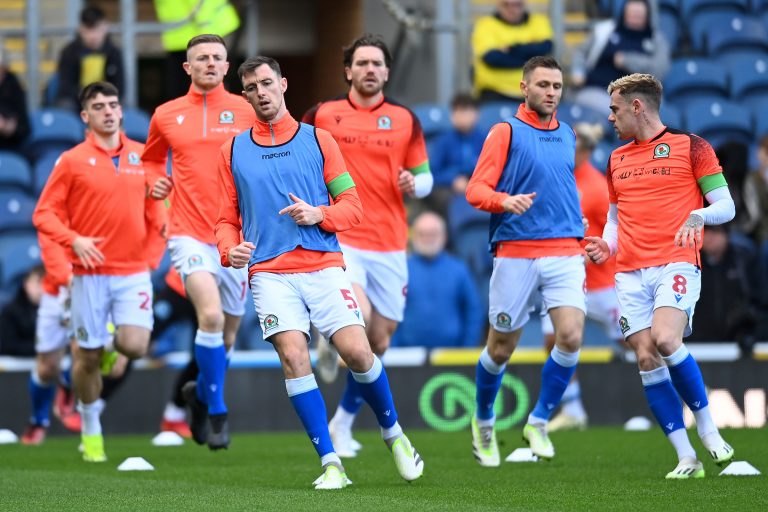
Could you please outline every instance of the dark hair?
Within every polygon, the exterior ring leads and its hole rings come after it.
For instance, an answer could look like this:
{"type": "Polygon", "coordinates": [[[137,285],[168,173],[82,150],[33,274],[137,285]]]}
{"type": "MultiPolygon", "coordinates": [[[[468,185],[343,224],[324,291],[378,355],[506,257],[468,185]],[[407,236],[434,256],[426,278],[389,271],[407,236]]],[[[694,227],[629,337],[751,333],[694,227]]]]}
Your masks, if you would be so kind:
{"type": "Polygon", "coordinates": [[[226,48],[226,44],[224,40],[221,36],[214,34],[200,34],[190,39],[187,44],[187,51],[193,47],[200,44],[209,43],[217,43],[222,45],[226,48]]]}
{"type": "Polygon", "coordinates": [[[478,109],[478,104],[477,100],[467,93],[457,93],[453,98],[450,105],[452,110],[465,109],[478,109]]]}
{"type": "Polygon", "coordinates": [[[99,81],[86,85],[81,91],[79,97],[79,101],[82,108],[85,109],[85,103],[100,93],[106,96],[115,96],[119,98],[119,92],[116,86],[111,83],[103,81],[99,81]]]}
{"type": "Polygon", "coordinates": [[[242,83],[242,81],[244,76],[248,74],[254,73],[256,69],[265,64],[269,66],[276,74],[279,79],[283,76],[278,62],[273,58],[265,56],[257,56],[257,57],[248,59],[239,66],[238,71],[238,75],[242,83]]]}
{"type": "Polygon", "coordinates": [[[103,10],[98,7],[92,6],[87,6],[81,10],[80,17],[80,24],[85,27],[92,28],[107,18],[103,10]]]}
{"type": "Polygon", "coordinates": [[[379,48],[383,53],[386,67],[391,67],[392,57],[390,52],[382,37],[377,35],[366,33],[352,42],[351,44],[343,48],[343,64],[345,68],[351,67],[354,54],[358,48],[367,46],[379,48]]]}
{"type": "Polygon", "coordinates": [[[523,67],[523,76],[524,80],[528,79],[530,75],[535,69],[540,68],[554,69],[562,72],[562,68],[555,58],[548,56],[535,56],[526,61],[523,67]]]}

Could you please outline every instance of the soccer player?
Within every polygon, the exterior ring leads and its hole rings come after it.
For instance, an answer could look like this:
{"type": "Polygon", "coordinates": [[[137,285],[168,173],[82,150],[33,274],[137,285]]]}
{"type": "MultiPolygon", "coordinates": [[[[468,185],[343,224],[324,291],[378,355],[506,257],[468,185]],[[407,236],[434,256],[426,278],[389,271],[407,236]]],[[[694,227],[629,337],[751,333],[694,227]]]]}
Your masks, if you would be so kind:
{"type": "Polygon", "coordinates": [[[191,87],[186,95],[159,106],[153,115],[143,158],[153,178],[151,195],[157,199],[166,198],[172,189],[168,246],[173,264],[184,281],[185,290],[196,311],[198,327],[195,340],[195,357],[199,370],[198,380],[187,385],[183,390],[191,411],[190,426],[194,440],[199,444],[207,443],[211,450],[227,448],[229,444],[227,409],[224,399],[224,385],[229,352],[234,345],[236,334],[245,310],[246,292],[246,273],[241,269],[221,268],[215,245],[214,225],[218,209],[217,185],[215,169],[219,148],[224,142],[252,126],[255,119],[253,111],[241,97],[227,92],[222,83],[229,67],[226,47],[222,37],[204,33],[189,40],[184,68],[191,79],[191,87]],[[172,176],[167,178],[165,163],[169,149],[172,156],[172,176]]]}
{"type": "Polygon", "coordinates": [[[494,402],[500,387],[506,365],[519,341],[522,330],[534,306],[541,302],[544,313],[548,312],[554,325],[555,345],[542,370],[542,385],[538,400],[523,430],[523,436],[537,457],[550,460],[556,453],[547,433],[547,424],[576,368],[580,350],[586,308],[584,289],[585,273],[583,251],[579,243],[584,231],[574,173],[575,135],[571,127],[557,120],[555,113],[562,94],[563,80],[560,64],[551,57],[533,57],[525,63],[520,87],[525,100],[515,115],[506,122],[496,124],[489,133],[466,192],[468,203],[479,209],[491,212],[490,241],[494,262],[490,283],[489,306],[490,327],[486,346],[479,359],[476,374],[476,395],[477,409],[471,421],[474,454],[481,466],[498,466],[500,462],[494,427],[494,402]]]}
{"type": "MultiPolygon", "coordinates": [[[[363,221],[353,228],[338,235],[347,265],[347,271],[364,315],[367,335],[374,353],[383,355],[399,322],[403,319],[408,278],[406,254],[408,228],[403,200],[403,194],[418,198],[425,197],[431,191],[433,180],[429,167],[421,125],[411,111],[385,97],[382,89],[387,81],[392,60],[389,50],[381,38],[365,34],[343,50],[343,61],[346,79],[350,86],[348,94],[334,100],[321,103],[306,113],[302,121],[330,132],[338,144],[364,207],[363,221]]],[[[330,425],[334,445],[341,456],[354,457],[360,446],[351,436],[352,425],[363,401],[359,387],[352,374],[348,373],[345,391],[330,425]]]]}
{"type": "Polygon", "coordinates": [[[735,207],[717,158],[710,144],[698,136],[667,128],[659,117],[662,83],[651,74],[632,74],[611,82],[607,89],[611,99],[609,119],[620,138],[632,141],[612,152],[607,171],[610,207],[602,237],[587,237],[586,253],[594,263],[601,263],[616,254],[616,289],[621,311],[620,328],[635,352],[645,393],[650,407],[661,428],[677,452],[679,465],[665,476],[669,479],[703,478],[705,473],[685,430],[679,394],[694,414],[698,433],[705,447],[717,464],[733,459],[734,449],[723,440],[712,418],[700,369],[683,343],[683,338],[691,333],[694,310],[701,288],[699,252],[704,224],[723,224],[735,216],[735,207]],[[702,194],[710,205],[703,207],[702,194]]]}
{"type": "Polygon", "coordinates": [[[61,155],[42,193],[33,216],[33,222],[41,235],[71,250],[73,270],[72,289],[72,323],[79,347],[74,356],[73,381],[82,420],[83,460],[91,462],[107,461],[100,421],[101,404],[98,400],[102,388],[101,367],[103,348],[112,337],[107,328],[109,315],[117,328],[114,343],[115,349],[130,359],[142,357],[146,353],[153,323],[152,292],[149,268],[157,266],[164,250],[165,205],[148,197],[145,170],[140,157],[144,145],[127,138],[120,130],[122,115],[117,88],[106,82],[94,82],[81,91],[82,118],[89,130],[86,141],[61,155]]]}
{"type": "MultiPolygon", "coordinates": [[[[605,175],[596,169],[590,162],[592,151],[603,135],[602,126],[579,123],[572,127],[577,135],[574,172],[583,215],[587,222],[586,235],[596,236],[602,233],[608,210],[608,191],[605,175]]],[[[615,258],[611,258],[603,265],[592,264],[587,258],[586,273],[586,291],[587,317],[600,324],[607,337],[620,343],[624,340],[618,325],[619,311],[614,282],[615,258]]],[[[580,385],[575,374],[562,396],[562,411],[552,418],[548,426],[548,432],[575,428],[582,429],[587,426],[588,418],[581,399],[580,385]]],[[[554,330],[548,314],[542,318],[542,331],[545,336],[545,348],[550,352],[554,346],[554,330]]]]}
{"type": "Polygon", "coordinates": [[[381,428],[382,437],[391,452],[400,475],[409,482],[421,476],[424,464],[399,425],[385,370],[368,343],[358,300],[344,271],[344,260],[335,234],[352,227],[362,220],[362,208],[355,185],[346,168],[338,147],[327,131],[295,121],[288,112],[284,100],[287,83],[276,61],[265,56],[246,60],[238,70],[244,89],[243,94],[252,106],[258,119],[251,131],[236,137],[222,147],[218,166],[221,198],[216,233],[222,265],[248,269],[255,309],[263,326],[264,338],[272,344],[279,355],[286,379],[286,390],[321,460],[324,472],[314,483],[316,489],[339,489],[350,483],[329,435],[325,404],[313,374],[307,346],[311,322],[321,334],[331,341],[352,372],[364,398],[374,411],[381,428]]]}

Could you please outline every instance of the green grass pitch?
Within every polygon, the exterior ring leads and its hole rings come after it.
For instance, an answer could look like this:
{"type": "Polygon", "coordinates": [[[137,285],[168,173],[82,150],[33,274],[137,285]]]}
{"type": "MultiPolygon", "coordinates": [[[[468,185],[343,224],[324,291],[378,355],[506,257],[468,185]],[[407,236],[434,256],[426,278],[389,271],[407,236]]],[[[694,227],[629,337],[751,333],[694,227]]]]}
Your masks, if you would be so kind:
{"type": "MultiPolygon", "coordinates": [[[[574,510],[723,511],[768,510],[768,479],[765,474],[757,477],[717,477],[720,470],[706,455],[694,431],[688,431],[706,467],[707,478],[693,481],[667,481],[662,477],[677,464],[672,448],[657,429],[647,432],[624,432],[617,428],[592,428],[585,431],[552,434],[557,454],[552,462],[524,463],[503,463],[500,468],[480,468],[472,458],[469,432],[447,434],[423,431],[412,432],[409,436],[426,461],[425,476],[411,485],[401,480],[385,447],[375,432],[360,432],[355,436],[365,445],[359,457],[344,462],[353,486],[340,491],[313,491],[311,483],[320,473],[319,461],[305,436],[297,433],[273,434],[235,434],[229,451],[213,453],[188,441],[183,447],[152,447],[149,436],[106,436],[107,464],[88,464],[79,459],[76,436],[51,438],[38,448],[15,445],[0,446],[0,511],[208,511],[249,510],[323,511],[455,511],[526,510],[570,511],[574,510]],[[115,467],[128,456],[142,456],[157,468],[151,472],[118,472],[115,467]]],[[[724,437],[736,448],[736,460],[747,460],[763,472],[768,472],[768,431],[763,429],[724,431],[724,437]]],[[[521,445],[519,429],[499,433],[502,457],[521,445]]]]}

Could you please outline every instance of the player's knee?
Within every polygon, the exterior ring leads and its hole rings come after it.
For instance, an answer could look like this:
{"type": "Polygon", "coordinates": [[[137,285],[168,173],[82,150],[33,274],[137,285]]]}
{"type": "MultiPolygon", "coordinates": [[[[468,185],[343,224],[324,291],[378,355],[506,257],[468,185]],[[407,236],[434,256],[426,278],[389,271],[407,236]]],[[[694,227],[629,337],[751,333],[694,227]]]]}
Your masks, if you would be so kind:
{"type": "Polygon", "coordinates": [[[636,355],[638,366],[641,371],[651,371],[661,366],[661,359],[655,350],[641,349],[636,351],[636,355]]]}
{"type": "Polygon", "coordinates": [[[488,354],[495,363],[500,365],[508,362],[514,350],[514,345],[510,344],[494,343],[488,343],[487,348],[488,354]]]}
{"type": "Polygon", "coordinates": [[[369,371],[373,364],[373,353],[370,347],[366,347],[364,343],[360,343],[359,345],[352,348],[345,353],[344,361],[351,370],[358,373],[363,373],[369,371]]]}
{"type": "Polygon", "coordinates": [[[575,327],[573,328],[567,328],[562,330],[562,332],[557,333],[556,342],[558,347],[567,352],[575,352],[580,349],[582,342],[582,333],[581,329],[575,327]]]}
{"type": "Polygon", "coordinates": [[[51,358],[40,358],[37,360],[36,369],[37,375],[41,382],[49,384],[56,380],[59,374],[59,361],[51,358]]]}
{"type": "Polygon", "coordinates": [[[372,352],[379,356],[383,355],[389,347],[391,340],[391,336],[386,333],[379,332],[375,335],[372,334],[369,338],[370,346],[372,352]]]}
{"type": "Polygon", "coordinates": [[[128,332],[118,332],[118,336],[115,340],[115,345],[118,351],[130,359],[137,359],[143,357],[147,353],[149,342],[149,331],[140,330],[132,330],[128,332]]]}
{"type": "Polygon", "coordinates": [[[652,338],[656,348],[660,353],[669,355],[675,352],[680,345],[682,341],[676,333],[666,330],[652,331],[652,338]]]}
{"type": "Polygon", "coordinates": [[[81,347],[77,351],[75,357],[75,364],[80,368],[86,372],[89,373],[100,370],[102,354],[102,349],[85,349],[81,347]]]}
{"type": "Polygon", "coordinates": [[[207,332],[220,332],[223,330],[225,317],[222,311],[214,308],[206,308],[199,311],[197,320],[200,328],[201,329],[207,332]]]}

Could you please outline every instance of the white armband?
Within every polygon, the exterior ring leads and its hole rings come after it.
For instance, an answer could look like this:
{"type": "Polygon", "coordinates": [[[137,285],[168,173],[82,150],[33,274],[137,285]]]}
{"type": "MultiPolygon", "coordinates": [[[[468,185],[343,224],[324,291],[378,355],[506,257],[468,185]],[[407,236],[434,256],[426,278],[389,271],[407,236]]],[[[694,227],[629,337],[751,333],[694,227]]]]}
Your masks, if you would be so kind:
{"type": "Polygon", "coordinates": [[[422,198],[427,196],[431,192],[433,185],[433,175],[429,172],[424,172],[414,175],[414,187],[415,185],[414,196],[416,198],[422,198]]]}
{"type": "Polygon", "coordinates": [[[610,250],[610,255],[616,255],[618,248],[618,208],[616,203],[610,203],[606,222],[602,236],[603,239],[607,244],[610,250]]]}
{"type": "Polygon", "coordinates": [[[694,210],[690,213],[698,215],[703,218],[705,225],[715,225],[722,224],[731,220],[735,217],[735,205],[727,186],[723,186],[710,191],[705,196],[706,200],[710,203],[708,207],[694,210]]]}

